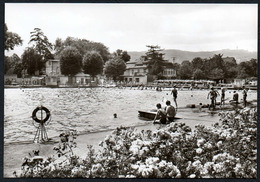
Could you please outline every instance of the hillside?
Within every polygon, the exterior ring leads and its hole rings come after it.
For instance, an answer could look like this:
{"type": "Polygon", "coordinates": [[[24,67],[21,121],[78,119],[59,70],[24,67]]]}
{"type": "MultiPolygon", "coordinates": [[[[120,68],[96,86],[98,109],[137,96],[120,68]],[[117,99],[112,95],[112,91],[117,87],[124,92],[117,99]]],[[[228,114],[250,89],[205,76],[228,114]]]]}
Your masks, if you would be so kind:
{"type": "MultiPolygon", "coordinates": [[[[225,49],[217,51],[209,51],[195,52],[187,51],[172,49],[167,49],[161,52],[165,53],[165,59],[170,60],[172,60],[173,57],[175,57],[175,61],[176,63],[180,63],[184,60],[188,60],[191,61],[192,59],[196,57],[207,58],[214,56],[214,54],[223,54],[223,57],[236,57],[234,58],[238,61],[236,62],[239,63],[243,61],[248,61],[253,58],[257,59],[257,53],[255,52],[251,52],[244,50],[233,50],[225,49]]],[[[127,52],[131,56],[131,60],[133,61],[140,58],[140,56],[145,55],[145,52],[147,51],[136,52],[138,51],[127,52]]]]}

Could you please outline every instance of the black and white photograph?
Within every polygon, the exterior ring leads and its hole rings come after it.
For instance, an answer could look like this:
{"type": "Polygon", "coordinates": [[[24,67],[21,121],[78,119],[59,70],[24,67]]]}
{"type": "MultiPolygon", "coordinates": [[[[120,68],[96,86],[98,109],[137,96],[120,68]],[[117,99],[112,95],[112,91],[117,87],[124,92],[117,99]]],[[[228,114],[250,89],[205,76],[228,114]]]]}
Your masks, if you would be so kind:
{"type": "Polygon", "coordinates": [[[257,178],[257,122],[258,42],[258,3],[96,3],[4,3],[4,86],[3,158],[3,178],[107,178],[151,178],[155,179],[176,178],[209,178],[220,179],[257,178]]]}

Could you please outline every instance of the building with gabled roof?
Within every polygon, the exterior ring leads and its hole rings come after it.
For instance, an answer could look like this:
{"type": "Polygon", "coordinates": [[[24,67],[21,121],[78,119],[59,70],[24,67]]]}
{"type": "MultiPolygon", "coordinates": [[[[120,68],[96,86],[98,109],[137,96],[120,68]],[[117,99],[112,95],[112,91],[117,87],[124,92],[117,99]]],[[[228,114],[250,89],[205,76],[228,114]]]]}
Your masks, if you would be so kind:
{"type": "MultiPolygon", "coordinates": [[[[156,78],[156,76],[154,75],[150,75],[149,72],[148,65],[148,61],[143,60],[145,59],[140,58],[140,59],[133,61],[126,62],[126,70],[123,75],[125,83],[126,82],[134,85],[138,85],[141,84],[146,85],[150,82],[153,82],[156,78]]],[[[162,74],[163,77],[168,78],[176,77],[176,71],[173,66],[173,63],[168,61],[167,60],[164,64],[164,70],[162,74]]]]}

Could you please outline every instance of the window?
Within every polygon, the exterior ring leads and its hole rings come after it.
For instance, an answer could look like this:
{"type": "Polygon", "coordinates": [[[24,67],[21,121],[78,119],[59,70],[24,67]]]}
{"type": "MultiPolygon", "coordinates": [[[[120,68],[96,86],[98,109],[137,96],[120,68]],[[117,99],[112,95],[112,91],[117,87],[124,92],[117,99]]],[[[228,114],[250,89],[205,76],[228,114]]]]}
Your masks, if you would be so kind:
{"type": "Polygon", "coordinates": [[[129,81],[132,82],[132,78],[129,78],[129,81]]]}
{"type": "Polygon", "coordinates": [[[136,82],[139,82],[139,78],[136,78],[136,82]]]}

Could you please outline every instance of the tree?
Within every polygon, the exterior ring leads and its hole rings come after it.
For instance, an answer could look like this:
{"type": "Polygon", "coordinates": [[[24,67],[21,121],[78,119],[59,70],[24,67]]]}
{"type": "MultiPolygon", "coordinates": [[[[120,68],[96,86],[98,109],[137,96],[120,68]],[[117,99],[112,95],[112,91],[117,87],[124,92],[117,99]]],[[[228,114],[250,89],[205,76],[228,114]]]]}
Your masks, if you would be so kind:
{"type": "Polygon", "coordinates": [[[199,80],[200,79],[205,79],[206,77],[204,73],[201,69],[196,69],[193,73],[193,79],[199,80]]]}
{"type": "Polygon", "coordinates": [[[8,51],[11,50],[13,50],[15,46],[22,45],[22,41],[23,42],[21,38],[18,34],[11,32],[8,31],[8,28],[6,24],[5,25],[5,36],[4,49],[8,51]]]}
{"type": "Polygon", "coordinates": [[[208,78],[210,78],[210,79],[218,81],[224,79],[224,71],[223,70],[219,68],[214,68],[216,69],[211,70],[210,75],[209,73],[208,78]]]}
{"type": "Polygon", "coordinates": [[[51,52],[52,48],[52,44],[49,42],[48,38],[44,34],[40,28],[34,28],[34,31],[29,33],[31,34],[29,44],[32,43],[34,43],[34,46],[33,46],[36,52],[43,57],[44,60],[51,59],[53,59],[53,56],[51,52]]]}
{"type": "Polygon", "coordinates": [[[237,64],[235,59],[233,58],[226,58],[224,59],[225,75],[225,79],[231,79],[236,78],[236,77],[238,73],[237,64]]]}
{"type": "Polygon", "coordinates": [[[155,46],[150,45],[146,46],[149,48],[148,52],[146,52],[146,56],[144,56],[144,60],[147,61],[148,61],[148,69],[150,74],[158,76],[161,74],[164,69],[163,65],[165,61],[163,57],[164,55],[165,54],[161,53],[162,49],[161,50],[159,46],[155,46]]]}
{"type": "Polygon", "coordinates": [[[120,58],[126,62],[130,61],[131,57],[132,56],[128,55],[127,51],[124,51],[120,49],[118,49],[112,54],[116,57],[119,57],[120,58]]]}
{"type": "Polygon", "coordinates": [[[203,66],[203,62],[204,63],[202,59],[200,57],[196,57],[192,60],[191,64],[192,63],[193,70],[201,69],[199,70],[201,70],[203,66]]]}
{"type": "Polygon", "coordinates": [[[183,61],[181,64],[181,66],[179,70],[179,75],[181,79],[191,79],[192,75],[192,67],[191,62],[186,60],[187,61],[183,61]]]}
{"type": "Polygon", "coordinates": [[[12,69],[12,66],[10,58],[11,57],[5,56],[4,61],[4,74],[6,74],[10,69],[11,67],[12,69]]]}
{"type": "Polygon", "coordinates": [[[40,72],[45,66],[43,61],[41,55],[40,55],[32,48],[27,48],[22,55],[22,60],[23,68],[26,69],[27,69],[27,73],[30,75],[35,75],[36,71],[38,71],[40,72]]]}
{"type": "Polygon", "coordinates": [[[255,59],[251,59],[250,61],[242,62],[238,65],[238,68],[239,72],[237,76],[238,78],[242,78],[257,77],[257,60],[255,59]]]}
{"type": "Polygon", "coordinates": [[[251,59],[249,62],[249,63],[251,70],[251,75],[249,76],[256,77],[258,76],[258,66],[257,59],[251,59]]]}
{"type": "Polygon", "coordinates": [[[65,41],[63,41],[59,38],[56,39],[54,47],[55,47],[55,54],[59,57],[62,50],[69,46],[77,48],[82,57],[88,52],[93,51],[95,51],[99,53],[105,63],[109,59],[110,55],[110,54],[107,47],[101,43],[93,42],[89,41],[85,39],[80,39],[71,37],[67,37],[65,41]]]}
{"type": "Polygon", "coordinates": [[[83,58],[83,69],[85,74],[90,74],[93,78],[97,75],[103,72],[103,67],[104,63],[102,58],[99,53],[92,51],[93,52],[86,53],[83,58]]]}
{"type": "Polygon", "coordinates": [[[82,61],[82,57],[79,52],[75,47],[69,47],[71,46],[67,47],[61,52],[60,65],[61,63],[61,73],[64,75],[69,76],[73,76],[80,72],[81,71],[82,61]]]}
{"type": "Polygon", "coordinates": [[[104,73],[107,77],[111,77],[116,81],[119,77],[119,76],[123,75],[126,69],[126,67],[125,62],[121,59],[117,57],[118,58],[114,58],[106,62],[104,68],[104,73]]]}

